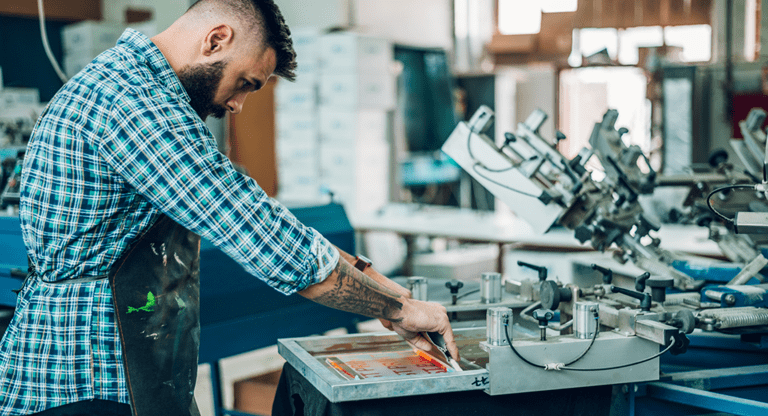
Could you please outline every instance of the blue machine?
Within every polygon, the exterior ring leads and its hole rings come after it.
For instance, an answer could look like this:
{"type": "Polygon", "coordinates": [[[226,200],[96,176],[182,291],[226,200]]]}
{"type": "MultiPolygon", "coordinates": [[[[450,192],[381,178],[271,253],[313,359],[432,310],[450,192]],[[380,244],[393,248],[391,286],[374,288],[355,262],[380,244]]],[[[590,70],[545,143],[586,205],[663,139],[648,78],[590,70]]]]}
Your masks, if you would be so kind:
{"type": "MultiPolygon", "coordinates": [[[[211,364],[215,406],[217,414],[243,414],[222,408],[218,360],[275,344],[278,338],[307,336],[342,327],[351,332],[356,332],[356,323],[369,318],[328,308],[307,300],[299,295],[285,296],[249,274],[237,263],[209,242],[203,241],[201,245],[201,340],[199,362],[211,364]]],[[[18,217],[0,217],[0,306],[15,306],[15,295],[12,291],[20,287],[27,270],[26,250],[23,242],[18,217]]],[[[320,206],[292,208],[292,212],[300,222],[317,230],[336,246],[349,253],[355,253],[354,231],[342,206],[336,203],[320,206]]]]}
{"type": "MultiPolygon", "coordinates": [[[[726,283],[730,281],[743,269],[743,265],[735,265],[731,263],[714,262],[681,260],[675,260],[670,263],[673,268],[691,277],[696,280],[702,280],[713,283],[726,283]]],[[[751,282],[758,283],[757,279],[752,278],[751,282]]]]}
{"type": "Polygon", "coordinates": [[[768,307],[768,301],[766,285],[735,285],[730,286],[720,285],[710,285],[704,287],[701,291],[702,301],[706,299],[720,304],[722,308],[733,307],[743,307],[747,306],[760,307],[768,307]]]}
{"type": "Polygon", "coordinates": [[[768,370],[767,337],[761,334],[720,336],[713,334],[694,334],[688,335],[691,342],[686,353],[674,356],[667,354],[661,357],[662,378],[658,381],[630,386],[624,393],[621,400],[614,400],[618,414],[633,416],[667,415],[672,416],[688,416],[709,414],[768,415],[766,396],[768,389],[768,370]]]}
{"type": "Polygon", "coordinates": [[[0,216],[0,306],[8,306],[13,307],[16,303],[16,294],[11,290],[16,290],[20,288],[22,281],[26,275],[27,271],[27,260],[26,249],[21,234],[20,226],[18,218],[14,217],[0,216]]]}

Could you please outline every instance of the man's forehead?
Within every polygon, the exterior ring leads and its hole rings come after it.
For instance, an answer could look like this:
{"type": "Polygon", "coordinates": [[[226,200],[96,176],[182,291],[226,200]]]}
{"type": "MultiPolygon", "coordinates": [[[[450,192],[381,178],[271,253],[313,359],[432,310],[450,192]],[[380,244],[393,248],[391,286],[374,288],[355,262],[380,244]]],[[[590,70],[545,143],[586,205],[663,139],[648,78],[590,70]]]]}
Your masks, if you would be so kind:
{"type": "Polygon", "coordinates": [[[273,74],[276,69],[276,51],[272,48],[267,48],[260,53],[256,55],[254,60],[254,64],[251,69],[255,72],[267,79],[273,74]]]}

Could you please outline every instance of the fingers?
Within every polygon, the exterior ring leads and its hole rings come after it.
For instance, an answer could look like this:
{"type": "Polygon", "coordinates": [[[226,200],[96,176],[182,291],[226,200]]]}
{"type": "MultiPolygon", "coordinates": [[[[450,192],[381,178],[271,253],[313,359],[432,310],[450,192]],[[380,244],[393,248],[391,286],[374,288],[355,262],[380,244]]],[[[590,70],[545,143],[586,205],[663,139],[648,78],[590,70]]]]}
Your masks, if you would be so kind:
{"type": "Polygon", "coordinates": [[[437,331],[442,335],[445,342],[445,346],[452,358],[458,361],[460,359],[458,347],[457,347],[451,325],[447,315],[447,311],[445,307],[439,304],[439,310],[440,310],[437,328],[437,331]]]}
{"type": "Polygon", "coordinates": [[[445,342],[445,346],[448,350],[451,357],[458,361],[460,357],[458,348],[456,344],[454,335],[447,315],[447,311],[445,307],[439,304],[439,313],[437,321],[436,330],[442,335],[445,342]]]}
{"type": "Polygon", "coordinates": [[[416,333],[414,337],[409,339],[405,338],[406,342],[407,342],[413,347],[419,349],[428,353],[433,353],[435,349],[434,345],[422,335],[420,333],[416,333]]]}
{"type": "Polygon", "coordinates": [[[392,323],[390,321],[383,319],[379,319],[379,320],[383,326],[387,329],[391,331],[395,331],[394,330],[392,323]]]}
{"type": "Polygon", "coordinates": [[[446,347],[447,347],[451,357],[458,361],[460,360],[459,350],[455,341],[455,339],[450,323],[445,328],[445,332],[440,332],[444,339],[446,343],[446,347]]]}
{"type": "Polygon", "coordinates": [[[452,358],[459,360],[459,352],[446,310],[444,306],[434,302],[424,302],[416,300],[411,300],[408,304],[408,311],[404,320],[394,325],[393,329],[405,339],[418,348],[428,352],[432,350],[433,346],[431,342],[423,336],[417,333],[434,331],[440,333],[443,337],[446,347],[452,358]]]}

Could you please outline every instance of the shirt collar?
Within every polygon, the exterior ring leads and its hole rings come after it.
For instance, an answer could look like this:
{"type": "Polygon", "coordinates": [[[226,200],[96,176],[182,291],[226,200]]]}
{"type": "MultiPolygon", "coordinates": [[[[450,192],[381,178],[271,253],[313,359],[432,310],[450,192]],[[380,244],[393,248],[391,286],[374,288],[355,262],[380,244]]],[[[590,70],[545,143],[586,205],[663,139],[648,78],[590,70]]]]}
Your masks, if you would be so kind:
{"type": "Polygon", "coordinates": [[[127,28],[118,40],[117,45],[123,45],[136,51],[139,56],[145,59],[149,68],[155,75],[160,80],[161,84],[167,86],[168,89],[185,101],[189,102],[190,98],[174,71],[162,53],[152,41],[145,35],[131,28],[127,28]]]}

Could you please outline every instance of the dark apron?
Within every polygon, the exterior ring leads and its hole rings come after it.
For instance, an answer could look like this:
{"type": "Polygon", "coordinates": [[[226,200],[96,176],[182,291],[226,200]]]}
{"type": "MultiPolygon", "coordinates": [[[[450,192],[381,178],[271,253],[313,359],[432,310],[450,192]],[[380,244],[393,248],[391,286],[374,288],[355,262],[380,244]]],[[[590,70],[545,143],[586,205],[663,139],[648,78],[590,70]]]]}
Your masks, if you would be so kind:
{"type": "Polygon", "coordinates": [[[123,351],[123,357],[133,416],[200,416],[193,396],[197,373],[200,328],[199,319],[199,259],[200,237],[181,226],[163,214],[145,234],[130,246],[109,272],[109,279],[123,351]]]}

